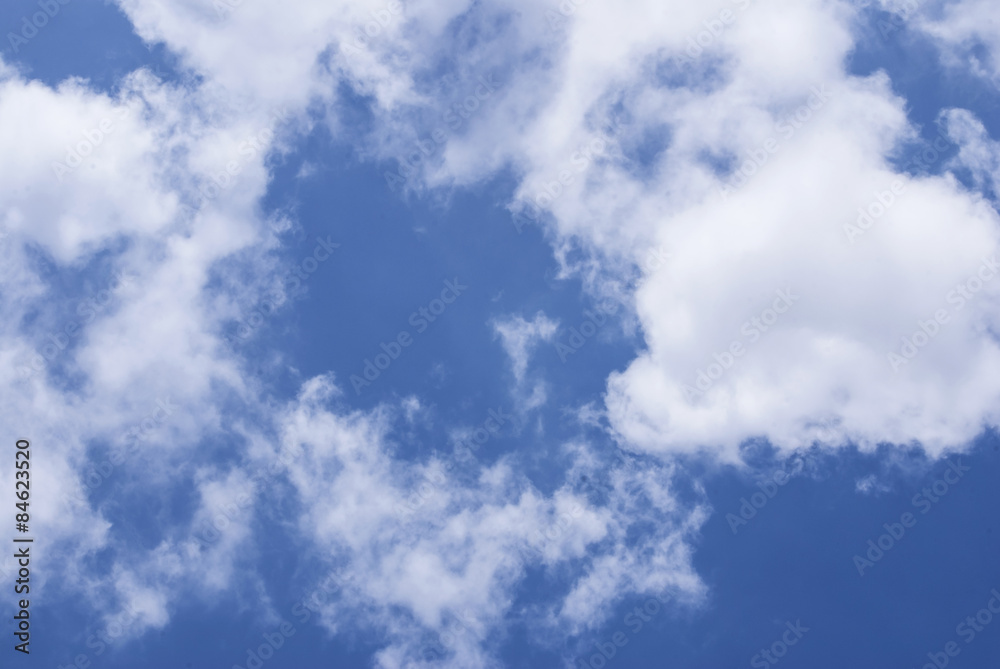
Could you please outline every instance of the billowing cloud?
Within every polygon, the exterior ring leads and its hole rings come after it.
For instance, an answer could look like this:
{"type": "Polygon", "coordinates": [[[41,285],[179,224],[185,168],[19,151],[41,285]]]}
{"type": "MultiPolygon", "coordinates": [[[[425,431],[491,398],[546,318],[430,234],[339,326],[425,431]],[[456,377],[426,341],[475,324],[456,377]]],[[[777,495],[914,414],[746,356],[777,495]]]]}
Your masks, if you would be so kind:
{"type": "Polygon", "coordinates": [[[376,658],[383,667],[426,666],[495,667],[490,651],[505,635],[504,621],[512,614],[515,590],[529,567],[557,571],[568,566],[576,576],[557,599],[536,604],[528,614],[534,624],[575,634],[604,622],[610,606],[627,593],[650,593],[688,604],[698,603],[705,589],[691,567],[689,541],[708,514],[701,504],[682,503],[671,490],[672,469],[661,465],[643,466],[626,457],[606,471],[585,444],[566,445],[572,464],[561,487],[546,496],[521,475],[514,456],[485,467],[470,451],[442,452],[424,462],[406,463],[393,458],[392,412],[386,408],[370,413],[346,412],[336,404],[341,393],[328,377],[307,381],[298,400],[288,406],[280,418],[282,459],[289,461],[287,475],[303,504],[299,528],[330,571],[320,576],[316,588],[325,593],[316,603],[297,612],[305,621],[314,615],[333,632],[358,624],[382,629],[389,643],[376,658]],[[626,535],[638,532],[642,537],[637,543],[626,535]],[[332,577],[335,586],[320,587],[332,577]]]}
{"type": "MultiPolygon", "coordinates": [[[[537,625],[571,635],[601,624],[609,605],[631,593],[655,593],[697,604],[706,591],[691,565],[691,541],[708,512],[704,501],[681,502],[672,485],[674,455],[705,450],[734,462],[744,441],[763,436],[785,451],[814,444],[920,444],[934,455],[963,446],[997,418],[1000,360],[995,338],[998,288],[997,144],[970,111],[949,110],[942,121],[959,154],[940,175],[896,170],[893,159],[919,136],[885,73],[856,77],[845,70],[858,13],[852,3],[825,0],[564,2],[553,8],[523,1],[215,3],[120,0],[138,35],[179,55],[186,77],[168,85],[140,69],[112,97],[74,79],[51,89],[2,66],[0,100],[4,162],[0,192],[4,285],[0,347],[5,423],[51,448],[36,512],[63,573],[83,557],[107,550],[114,568],[64,574],[112,617],[127,609],[143,622],[130,633],[165,625],[183,592],[224,590],[240,578],[260,585],[253,565],[238,562],[255,540],[257,467],[281,463],[266,475],[289,485],[300,508],[294,526],[338,586],[311,614],[335,633],[350,624],[383,630],[387,642],[376,659],[383,666],[492,666],[527,565],[571,574],[557,598],[525,607],[537,625]],[[589,443],[560,444],[562,479],[545,493],[524,474],[514,454],[484,466],[452,451],[404,462],[393,446],[394,408],[352,411],[327,375],[309,380],[291,404],[275,403],[226,340],[267,292],[273,310],[290,299],[276,248],[289,220],[264,220],[258,206],[271,178],[265,157],[286,150],[317,122],[339,139],[345,86],[371,105],[371,133],[354,139],[361,156],[387,164],[387,187],[425,190],[477,184],[501,173],[515,175],[510,235],[539,225],[567,277],[582,278],[587,291],[627,301],[644,345],[607,383],[604,414],[622,448],[654,456],[611,466],[589,443]],[[174,490],[175,476],[182,471],[197,498],[188,518],[162,531],[154,551],[139,550],[125,539],[99,500],[114,480],[120,494],[174,490]],[[670,248],[670,259],[645,272],[650,249],[670,248]],[[198,448],[216,442],[230,456],[224,466],[198,448]],[[60,282],[79,286],[78,294],[55,302],[60,282]]],[[[995,37],[984,28],[989,3],[966,0],[919,24],[956,58],[988,52],[981,69],[995,74],[995,37]]],[[[526,378],[531,345],[552,338],[555,324],[543,315],[496,325],[518,380],[526,378]]]]}
{"type": "Polygon", "coordinates": [[[55,587],[88,594],[110,620],[129,610],[129,635],[166,624],[183,583],[200,579],[172,537],[166,536],[152,557],[126,540],[128,529],[110,521],[102,502],[109,493],[124,495],[174,488],[177,473],[194,460],[198,444],[234,419],[224,407],[237,396],[254,402],[250,382],[222,336],[276,271],[274,222],[261,220],[255,207],[269,179],[263,163],[267,150],[277,148],[280,120],[261,110],[238,109],[204,89],[168,86],[143,69],[128,75],[114,96],[94,90],[85,80],[68,80],[54,89],[30,80],[5,65],[0,83],[0,118],[17,132],[6,133],[0,143],[5,155],[2,206],[5,289],[0,303],[4,316],[0,339],[4,423],[45,452],[45,465],[34,473],[41,493],[32,504],[34,525],[54,546],[42,559],[55,587]],[[98,572],[82,566],[98,551],[110,556],[114,568],[98,572]],[[234,281],[255,260],[252,280],[234,281]]]}
{"type": "MultiPolygon", "coordinates": [[[[854,76],[845,67],[859,10],[848,3],[813,2],[718,2],[699,5],[631,3],[626,9],[585,3],[547,23],[542,10],[509,25],[503,36],[478,31],[462,60],[502,75],[498,92],[469,115],[468,126],[431,157],[398,153],[431,184],[464,183],[509,164],[521,175],[512,209],[550,232],[559,258],[598,292],[631,286],[646,348],[626,370],[609,378],[607,404],[611,424],[626,445],[662,454],[707,449],[734,460],[741,442],[761,436],[786,449],[823,444],[920,443],[934,454],[964,445],[995,419],[993,311],[997,216],[991,206],[950,175],[899,173],[891,160],[918,137],[886,75],[854,76]],[[657,273],[636,279],[644,250],[659,245],[671,249],[673,260],[657,273]]],[[[409,136],[399,126],[423,128],[418,106],[384,102],[385,136],[409,136]]],[[[423,56],[412,52],[409,72],[455,54],[436,52],[423,56]]],[[[503,14],[507,6],[469,8],[472,19],[503,14]]],[[[476,68],[464,65],[459,73],[471,81],[476,68]]],[[[401,50],[414,43],[404,37],[391,48],[401,50]]]]}

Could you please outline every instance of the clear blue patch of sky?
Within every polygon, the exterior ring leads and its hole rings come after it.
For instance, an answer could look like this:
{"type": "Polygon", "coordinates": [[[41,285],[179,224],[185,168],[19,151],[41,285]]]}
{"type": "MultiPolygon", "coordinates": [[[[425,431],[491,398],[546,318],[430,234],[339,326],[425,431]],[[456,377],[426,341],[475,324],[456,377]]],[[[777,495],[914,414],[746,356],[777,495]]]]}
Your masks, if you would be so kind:
{"type": "Polygon", "coordinates": [[[114,3],[91,0],[70,0],[66,5],[54,0],[42,3],[50,7],[51,17],[42,10],[38,0],[9,0],[0,7],[0,53],[5,61],[22,69],[27,77],[55,86],[69,77],[87,78],[95,88],[107,92],[115,92],[124,76],[140,67],[148,67],[164,79],[175,79],[177,59],[161,45],[147,45],[136,35],[130,22],[114,3]],[[25,35],[33,35],[24,43],[10,39],[10,33],[23,39],[25,35]],[[29,22],[30,28],[25,28],[25,20],[29,22]],[[53,4],[59,11],[51,9],[53,4]]]}
{"type": "Polygon", "coordinates": [[[886,460],[898,457],[887,450],[865,455],[854,450],[813,455],[816,475],[800,474],[784,485],[734,534],[726,514],[739,514],[742,500],[762,491],[756,484],[783,467],[776,460],[747,476],[730,469],[708,479],[706,491],[716,510],[704,527],[693,563],[710,590],[705,609],[677,614],[662,610],[638,630],[635,617],[625,618],[649,598],[630,597],[617,608],[603,631],[570,641],[567,653],[589,660],[619,630],[628,640],[606,666],[651,669],[661,666],[695,668],[751,666],[752,657],[781,639],[786,623],[801,621],[809,630],[780,663],[784,666],[806,666],[817,669],[899,667],[920,667],[953,640],[962,651],[954,666],[986,667],[1000,654],[1000,617],[972,639],[955,633],[958,625],[984,608],[1000,582],[996,559],[1000,544],[995,512],[1000,496],[994,484],[1000,470],[1000,440],[990,434],[979,440],[972,454],[948,459],[970,468],[943,496],[934,496],[933,487],[949,469],[948,461],[930,463],[910,453],[908,467],[886,467],[886,460]],[[867,554],[869,540],[877,540],[908,511],[917,522],[861,576],[852,558],[867,554]],[[855,482],[873,473],[888,490],[877,494],[858,494],[855,482]],[[924,502],[923,489],[929,489],[937,502],[924,502]]]}

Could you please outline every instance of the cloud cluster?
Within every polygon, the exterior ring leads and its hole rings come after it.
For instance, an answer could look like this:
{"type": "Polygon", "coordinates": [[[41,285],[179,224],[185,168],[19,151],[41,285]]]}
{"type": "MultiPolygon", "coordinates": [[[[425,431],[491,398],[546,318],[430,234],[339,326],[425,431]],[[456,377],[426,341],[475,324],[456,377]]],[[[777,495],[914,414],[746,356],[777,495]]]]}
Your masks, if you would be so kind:
{"type": "Polygon", "coordinates": [[[0,304],[4,317],[0,335],[2,418],[12,431],[30,439],[46,456],[34,477],[40,490],[32,506],[32,526],[55,547],[41,558],[60,596],[89,595],[109,621],[128,608],[136,613],[129,635],[166,624],[181,583],[199,579],[169,535],[152,556],[129,540],[129,528],[101,503],[111,495],[160,494],[178,485],[174,473],[199,460],[197,446],[234,420],[226,405],[237,397],[254,402],[253,383],[222,345],[222,331],[276,267],[274,222],[262,220],[255,205],[266,188],[265,147],[248,156],[240,147],[264,128],[276,138],[280,124],[261,109],[248,109],[203,87],[166,84],[144,69],[128,75],[112,95],[94,89],[86,80],[70,79],[53,88],[25,78],[15,69],[4,64],[0,78],[0,119],[11,129],[0,141],[5,160],[0,202],[5,289],[0,304]],[[97,552],[106,552],[114,566],[110,571],[84,567],[97,552]],[[219,184],[228,163],[239,164],[239,175],[219,184]],[[255,264],[251,281],[239,281],[241,272],[255,264]]]}
{"type": "Polygon", "coordinates": [[[519,473],[516,459],[510,456],[477,471],[446,455],[410,464],[395,458],[391,432],[394,413],[387,408],[368,413],[347,411],[335,401],[343,394],[327,376],[307,381],[298,399],[281,413],[280,447],[290,462],[286,473],[302,504],[299,528],[327,569],[341,586],[318,606],[321,623],[336,633],[356,623],[381,630],[389,645],[376,656],[380,666],[447,666],[478,667],[495,666],[490,654],[503,638],[515,604],[517,586],[529,568],[543,568],[554,574],[568,566],[572,575],[568,588],[552,601],[530,603],[530,626],[574,634],[596,627],[625,592],[654,593],[692,604],[704,595],[704,587],[691,568],[688,541],[707,516],[704,507],[680,502],[671,489],[672,470],[659,465],[644,468],[630,461],[604,471],[586,445],[566,446],[572,463],[563,485],[545,495],[519,473]],[[419,495],[420,504],[407,503],[419,495]]]}
{"type": "MultiPolygon", "coordinates": [[[[402,36],[390,50],[410,50],[399,84],[410,81],[418,102],[435,90],[422,75],[435,63],[461,56],[460,75],[486,69],[500,72],[504,83],[496,100],[424,168],[427,185],[470,183],[505,166],[521,177],[512,208],[542,209],[540,217],[569,273],[585,272],[589,287],[598,291],[629,285],[628,265],[639,265],[641,251],[657,244],[673,249],[669,266],[640,280],[632,295],[646,347],[624,372],[610,376],[606,401],[609,417],[623,444],[661,454],[707,450],[734,461],[747,439],[766,437],[782,449],[841,444],[919,443],[934,454],[961,447],[996,420],[994,305],[998,283],[986,282],[959,309],[951,296],[960,286],[970,290],[997,248],[997,216],[992,206],[950,174],[912,176],[894,171],[891,158],[918,136],[886,74],[857,77],[845,69],[859,12],[855,5],[816,1],[767,3],[632,3],[622,8],[586,3],[553,28],[524,7],[519,19],[489,31],[513,4],[468,7],[461,24],[470,37],[459,55],[453,39],[427,54],[415,50],[423,33],[402,36]],[[948,320],[911,361],[909,348],[943,309],[948,320]],[[781,291],[798,296],[781,315],[770,307],[781,291]],[[585,151],[599,139],[602,151],[585,151]],[[902,370],[893,356],[907,357],[902,370]]],[[[426,103],[377,99],[384,137],[405,137],[439,101],[426,103]]],[[[392,139],[377,144],[391,155],[392,139]]]]}
{"type": "MultiPolygon", "coordinates": [[[[666,593],[695,602],[705,591],[690,565],[690,539],[706,516],[704,506],[677,501],[670,455],[705,450],[735,462],[745,440],[763,436],[786,451],[813,444],[920,444],[933,454],[961,447],[998,418],[1000,351],[996,346],[998,219],[995,209],[998,146],[971,112],[951,109],[943,117],[960,153],[942,176],[898,174],[890,159],[918,134],[885,73],[858,78],[845,70],[858,13],[852,3],[821,0],[576,3],[553,21],[548,8],[525,1],[227,3],[221,12],[198,0],[119,0],[140,37],[180,55],[184,77],[173,85],[138,70],[111,96],[75,79],[51,89],[0,66],[0,124],[18,130],[0,138],[0,215],[4,286],[0,340],[3,418],[12,429],[54,446],[38,486],[59,493],[38,501],[38,521],[55,546],[52,573],[109,548],[115,565],[110,575],[82,571],[69,580],[108,605],[108,617],[129,606],[143,622],[130,633],[166,624],[177,596],[196,584],[221,590],[254,571],[237,569],[241,548],[254,541],[253,467],[281,457],[281,469],[301,508],[296,528],[345,586],[319,610],[321,622],[336,632],[350,619],[385,632],[381,666],[490,666],[527,567],[566,568],[573,576],[557,599],[528,607],[538,625],[573,634],[600,624],[608,605],[629,593],[666,593]],[[621,446],[659,457],[638,467],[616,466],[602,477],[600,460],[587,445],[567,444],[564,480],[554,491],[540,492],[509,457],[481,470],[462,469],[449,457],[406,463],[393,451],[391,409],[358,412],[332,405],[339,392],[329,377],[313,378],[291,405],[275,407],[223,336],[283,273],[274,253],[287,220],[263,220],[257,206],[271,178],[265,158],[285,150],[317,121],[341,138],[345,86],[370,104],[373,131],[358,140],[362,156],[407,166],[407,186],[419,190],[475,184],[503,172],[516,175],[511,213],[531,208],[568,276],[578,276],[598,296],[614,295],[630,303],[645,345],[626,368],[607,379],[606,415],[621,446]],[[190,518],[165,531],[151,556],[129,544],[98,500],[79,501],[93,456],[140,442],[104,481],[120,480],[119,494],[173,489],[167,470],[190,476],[200,497],[190,518]],[[106,290],[116,273],[131,277],[71,335],[77,304],[106,290]],[[213,541],[191,537],[222,508],[229,528],[213,541]],[[655,272],[639,271],[650,248],[671,248],[671,258],[655,272]],[[42,355],[42,370],[16,382],[18,371],[42,355]],[[225,467],[199,447],[223,442],[225,467]],[[424,480],[434,482],[419,505],[405,505],[424,480]],[[164,420],[151,418],[165,401],[180,408],[164,420]],[[81,284],[81,294],[66,300],[57,287],[81,284]],[[204,574],[191,571],[192,555],[210,565],[204,574]],[[246,406],[275,419],[248,419],[246,406]]],[[[981,72],[996,77],[990,2],[966,0],[919,24],[953,55],[988,53],[981,72]]],[[[556,325],[543,316],[496,323],[519,383],[526,378],[531,345],[552,338],[556,325]]]]}
{"type": "Polygon", "coordinates": [[[996,7],[987,0],[959,0],[954,2],[930,3],[920,7],[914,25],[934,39],[942,50],[944,64],[950,67],[972,72],[995,84],[1000,78],[1000,58],[997,54],[1000,49],[1000,35],[996,29],[996,7]]]}

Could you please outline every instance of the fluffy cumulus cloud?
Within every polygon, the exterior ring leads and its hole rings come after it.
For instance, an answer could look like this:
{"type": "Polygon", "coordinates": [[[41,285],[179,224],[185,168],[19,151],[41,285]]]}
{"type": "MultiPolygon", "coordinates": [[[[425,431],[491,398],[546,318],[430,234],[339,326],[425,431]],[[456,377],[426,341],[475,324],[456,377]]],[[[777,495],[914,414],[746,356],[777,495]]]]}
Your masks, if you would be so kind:
{"type": "Polygon", "coordinates": [[[661,244],[676,254],[666,268],[638,279],[633,298],[647,348],[626,370],[608,380],[609,419],[622,439],[634,447],[663,453],[707,448],[733,459],[744,440],[765,435],[784,449],[823,443],[921,443],[933,453],[964,444],[994,418],[996,348],[991,336],[997,221],[994,209],[951,177],[895,172],[889,159],[917,135],[886,75],[851,76],[845,68],[859,11],[854,3],[808,2],[627,3],[563,3],[558,9],[503,3],[446,6],[433,16],[422,3],[406,4],[405,29],[396,39],[368,40],[366,54],[396,69],[360,68],[342,48],[333,52],[331,70],[374,96],[380,124],[371,139],[372,152],[400,166],[386,177],[417,187],[469,183],[508,165],[521,175],[512,209],[550,231],[559,257],[598,290],[629,285],[629,265],[641,265],[643,250],[661,244]],[[435,40],[449,13],[463,18],[446,29],[463,32],[465,40],[435,40]]]}
{"type": "Polygon", "coordinates": [[[307,381],[299,397],[280,416],[280,445],[289,480],[302,503],[299,526],[328,568],[312,591],[320,593],[295,614],[316,617],[333,632],[358,623],[382,630],[389,643],[376,657],[379,666],[496,666],[490,652],[503,638],[512,615],[521,615],[533,626],[573,634],[599,625],[624,592],[655,594],[693,604],[704,595],[704,587],[691,567],[689,541],[707,516],[705,507],[681,503],[670,489],[674,471],[662,465],[642,466],[625,456],[612,468],[601,467],[587,444],[566,445],[566,454],[572,463],[563,484],[547,495],[521,475],[515,458],[506,458],[486,466],[468,449],[441,452],[422,463],[405,463],[395,458],[391,430],[394,412],[387,408],[368,413],[348,411],[336,403],[342,393],[327,376],[307,381]],[[513,610],[515,588],[530,567],[554,572],[569,568],[575,576],[560,596],[520,612],[513,610]],[[639,542],[626,535],[640,533],[639,542]]]}
{"type": "MultiPolygon", "coordinates": [[[[626,592],[650,592],[696,603],[704,589],[690,565],[689,540],[706,516],[700,505],[686,506],[673,499],[668,467],[617,469],[607,481],[580,485],[579,475],[598,482],[601,470],[593,459],[575,455],[564,485],[549,494],[538,490],[507,460],[484,467],[458,451],[413,465],[395,459],[390,435],[394,415],[385,408],[362,413],[327,408],[339,392],[328,378],[313,379],[290,408],[274,408],[230,344],[233,329],[282,269],[272,253],[286,221],[262,219],[256,206],[268,184],[265,156],[282,150],[308,99],[245,100],[225,84],[167,85],[143,70],[130,75],[115,98],[95,91],[84,81],[69,81],[53,89],[5,70],[0,115],[22,131],[5,136],[7,154],[21,157],[2,190],[5,233],[4,419],[15,429],[56,446],[35,481],[56,493],[33,506],[36,529],[52,540],[50,573],[100,606],[107,625],[128,619],[128,637],[166,625],[182,598],[239,587],[267,606],[270,599],[252,561],[264,486],[289,485],[301,502],[299,528],[329,571],[349,579],[340,598],[317,608],[318,619],[336,632],[349,620],[387,632],[387,644],[377,658],[384,666],[409,666],[418,659],[439,666],[489,666],[526,569],[569,565],[581,574],[559,600],[541,603],[531,614],[545,625],[574,630],[592,628],[626,592]],[[131,542],[129,520],[103,504],[109,494],[128,500],[176,493],[179,479],[190,482],[191,511],[171,526],[157,528],[150,551],[131,542]],[[84,277],[80,294],[47,307],[61,281],[84,277]],[[236,459],[232,462],[204,444],[225,442],[236,459]],[[246,405],[275,420],[247,422],[246,405]],[[110,559],[111,569],[88,567],[97,553],[110,559]],[[624,538],[640,528],[647,538],[637,544],[624,538]]],[[[508,341],[516,367],[537,337],[550,338],[556,325],[541,316],[508,341]]]]}
{"type": "Polygon", "coordinates": [[[254,398],[237,359],[227,351],[222,334],[273,266],[274,226],[258,218],[256,204],[269,180],[263,164],[265,147],[240,153],[245,140],[263,129],[275,149],[279,124],[261,111],[236,110],[235,103],[203,89],[169,86],[142,69],[125,78],[114,97],[94,91],[85,80],[67,80],[54,89],[30,80],[6,65],[0,83],[0,116],[12,131],[0,140],[5,155],[2,203],[5,289],[2,298],[3,419],[12,430],[47,445],[47,466],[35,472],[37,484],[54,494],[39,496],[32,508],[36,528],[52,539],[55,549],[42,558],[57,583],[92,595],[112,617],[125,609],[134,612],[131,634],[166,624],[177,584],[192,574],[180,548],[167,538],[152,558],[124,539],[125,528],[110,522],[100,502],[112,490],[123,495],[173,488],[177,479],[164,473],[198,461],[195,448],[230,421],[223,408],[233,397],[254,398]],[[99,551],[111,556],[115,566],[110,572],[90,572],[82,566],[99,551]],[[244,285],[234,280],[248,260],[261,260],[256,280],[244,285]],[[239,177],[226,178],[227,163],[238,168],[239,177]]]}
{"type": "MultiPolygon", "coordinates": [[[[521,175],[512,210],[545,228],[569,271],[582,273],[596,291],[631,286],[647,349],[608,383],[607,412],[620,439],[635,448],[662,453],[707,449],[733,460],[745,440],[761,436],[786,449],[826,444],[920,443],[932,453],[962,446],[995,419],[997,349],[992,338],[998,219],[991,205],[952,176],[897,172],[891,160],[919,137],[885,73],[854,77],[846,69],[860,10],[850,3],[798,2],[633,3],[612,7],[598,3],[565,3],[560,11],[527,8],[503,30],[486,28],[513,6],[469,7],[468,52],[411,50],[407,73],[416,95],[432,90],[420,70],[460,54],[459,80],[472,81],[476,72],[496,72],[501,82],[488,100],[469,100],[467,123],[430,157],[381,139],[378,146],[432,185],[464,183],[509,165],[521,175]],[[628,270],[650,246],[670,248],[674,257],[662,270],[635,278],[628,270]]],[[[397,99],[381,101],[386,138],[431,133],[422,111],[435,120],[441,104],[424,107],[397,99]]],[[[391,48],[423,44],[420,31],[391,48]]]]}
{"type": "MultiPolygon", "coordinates": [[[[743,442],[761,436],[787,451],[813,444],[920,444],[933,454],[961,447],[998,418],[1000,355],[995,339],[998,289],[997,145],[970,111],[950,109],[941,120],[960,152],[940,175],[894,169],[893,157],[920,137],[885,73],[851,76],[844,66],[855,40],[856,4],[829,0],[561,2],[288,2],[119,0],[140,37],[178,54],[185,76],[172,86],[138,70],[110,97],[75,79],[50,89],[5,66],[0,73],[0,123],[14,131],[0,137],[3,285],[0,338],[3,420],[13,428],[57,446],[37,485],[61,494],[38,502],[37,519],[63,565],[108,549],[115,565],[108,576],[80,570],[63,580],[109,603],[108,617],[127,606],[144,622],[132,631],[165,625],[179,595],[197,586],[218,592],[254,571],[235,569],[254,537],[256,498],[262,475],[286,481],[298,504],[296,528],[337,583],[311,613],[334,633],[350,622],[385,633],[380,666],[492,666],[528,567],[572,573],[559,597],[522,610],[538,627],[572,634],[601,624],[609,605],[629,593],[667,594],[694,604],[705,592],[690,563],[691,539],[708,512],[703,504],[678,501],[670,455],[704,450],[734,461],[743,442]],[[547,492],[530,483],[513,456],[486,464],[447,449],[419,462],[403,461],[392,444],[397,408],[352,411],[329,376],[311,379],[289,405],[275,406],[225,338],[281,270],[274,251],[287,220],[263,220],[258,205],[270,178],[265,156],[282,151],[316,121],[339,133],[344,90],[361,95],[371,106],[373,130],[359,141],[361,154],[384,165],[389,186],[419,190],[469,185],[505,172],[516,175],[510,234],[539,225],[564,268],[596,295],[628,300],[645,346],[607,381],[606,416],[622,447],[654,456],[607,467],[586,443],[563,444],[564,480],[547,492]],[[161,471],[179,471],[192,483],[197,503],[182,526],[163,532],[152,554],[129,547],[98,502],[105,487],[164,491],[176,484],[161,471]],[[85,270],[90,282],[72,299],[52,306],[56,283],[77,281],[85,270]],[[224,467],[197,447],[224,440],[239,457],[224,467]],[[234,400],[275,417],[255,423],[231,409],[234,400]],[[649,248],[671,250],[647,272],[649,248]]],[[[985,74],[997,76],[990,2],[966,0],[914,19],[953,58],[976,58],[985,74]]],[[[552,338],[556,324],[543,315],[495,323],[519,384],[526,378],[532,345],[552,338]]]]}
{"type": "Polygon", "coordinates": [[[997,221],[995,210],[949,177],[907,176],[895,173],[885,162],[885,152],[908,131],[900,107],[879,77],[841,87],[830,84],[831,98],[802,131],[786,141],[779,134],[734,148],[746,172],[755,172],[742,187],[678,213],[660,233],[670,245],[703,252],[680,257],[641,286],[636,296],[649,350],[609,383],[609,409],[626,439],[655,448],[719,447],[732,453],[747,437],[766,436],[782,447],[803,447],[818,439],[863,444],[920,442],[932,452],[961,445],[978,434],[984,421],[991,421],[999,387],[990,379],[998,350],[989,332],[995,314],[997,221]],[[764,155],[769,140],[783,143],[760,169],[750,162],[764,155]],[[951,239],[957,228],[963,231],[961,240],[951,239]]]}

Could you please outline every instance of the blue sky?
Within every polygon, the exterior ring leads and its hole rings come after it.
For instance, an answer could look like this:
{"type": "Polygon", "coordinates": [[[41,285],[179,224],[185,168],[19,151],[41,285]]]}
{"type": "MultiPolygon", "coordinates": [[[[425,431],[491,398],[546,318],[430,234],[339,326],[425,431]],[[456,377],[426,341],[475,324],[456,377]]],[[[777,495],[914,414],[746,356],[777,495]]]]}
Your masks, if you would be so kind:
{"type": "MultiPolygon", "coordinates": [[[[774,667],[989,667],[1000,655],[997,509],[1000,292],[995,255],[1000,242],[997,9],[987,0],[839,2],[833,0],[599,3],[286,2],[13,1],[1,8],[0,98],[3,285],[0,337],[6,440],[33,443],[31,655],[15,651],[12,560],[0,561],[8,644],[2,666],[77,667],[774,667]]],[[[2,479],[13,481],[12,455],[0,461],[2,479]]]]}

